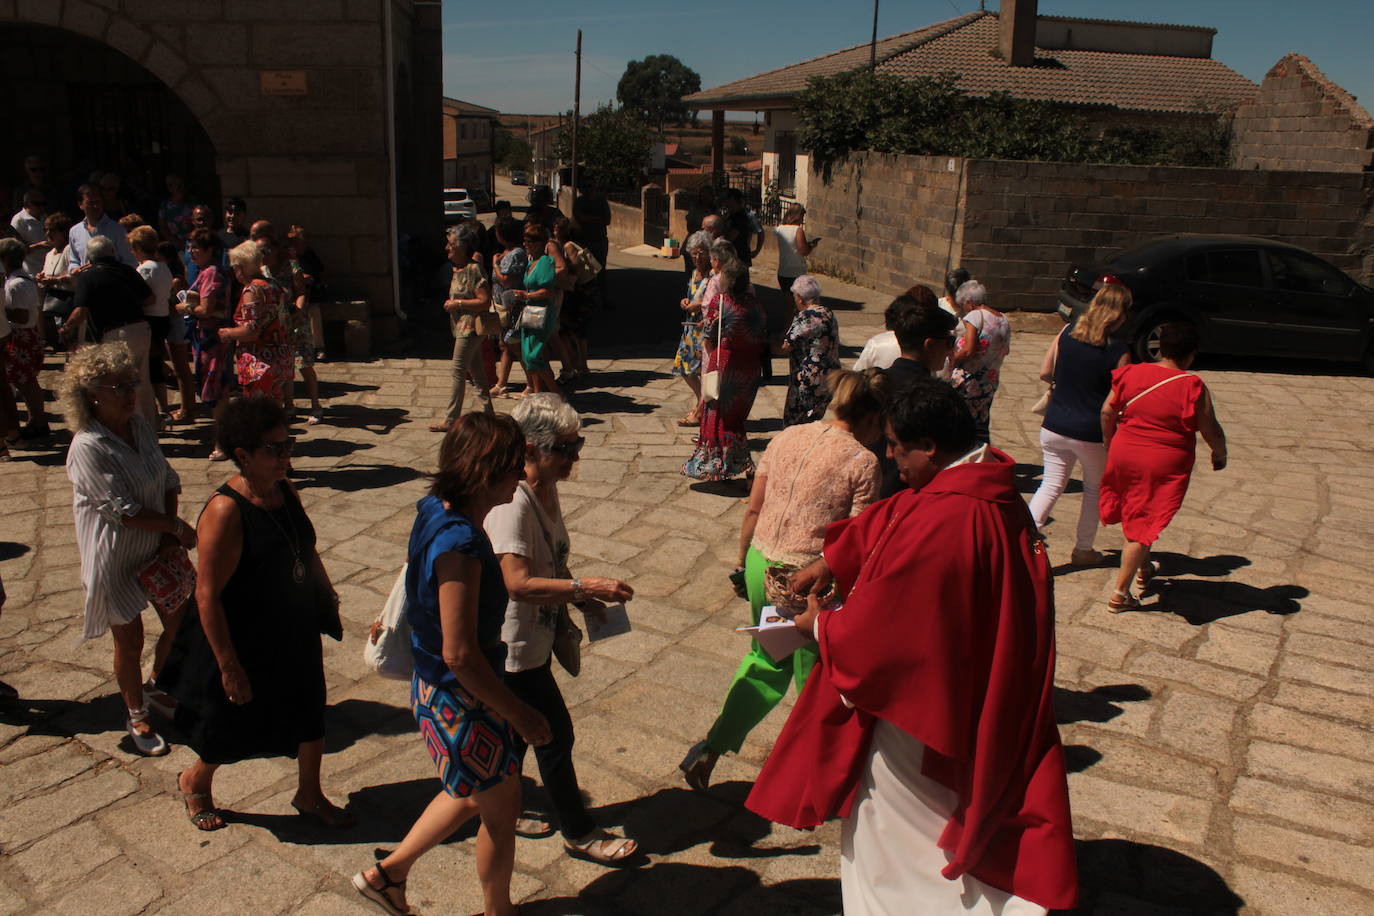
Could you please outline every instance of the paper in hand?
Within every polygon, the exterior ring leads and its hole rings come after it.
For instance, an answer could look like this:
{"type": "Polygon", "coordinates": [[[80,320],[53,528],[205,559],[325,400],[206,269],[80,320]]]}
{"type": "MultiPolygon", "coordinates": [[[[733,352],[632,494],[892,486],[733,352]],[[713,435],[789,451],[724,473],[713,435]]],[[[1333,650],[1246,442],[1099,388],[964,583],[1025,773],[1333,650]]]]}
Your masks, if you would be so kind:
{"type": "Polygon", "coordinates": [[[792,620],[779,614],[777,608],[765,605],[760,612],[760,622],[758,626],[742,627],[737,631],[750,634],[774,661],[779,661],[812,641],[806,634],[796,628],[792,620]]]}

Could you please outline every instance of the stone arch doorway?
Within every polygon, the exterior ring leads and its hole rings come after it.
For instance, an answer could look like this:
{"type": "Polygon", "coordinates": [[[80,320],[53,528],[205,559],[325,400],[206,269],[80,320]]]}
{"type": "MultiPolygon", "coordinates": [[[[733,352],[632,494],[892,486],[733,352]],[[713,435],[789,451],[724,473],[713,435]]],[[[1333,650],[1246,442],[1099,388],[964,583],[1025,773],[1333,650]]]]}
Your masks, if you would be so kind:
{"type": "Polygon", "coordinates": [[[5,206],[10,202],[10,189],[22,180],[21,164],[27,155],[42,155],[48,168],[49,210],[74,208],[74,190],[96,171],[117,173],[121,179],[121,196],[150,223],[156,223],[158,205],[165,197],[165,177],[171,173],[184,177],[190,198],[219,207],[220,191],[215,147],[204,127],[178,95],[153,73],[109,45],[64,29],[36,24],[6,24],[0,27],[0,97],[11,102],[6,131],[0,132],[0,188],[5,206]]]}

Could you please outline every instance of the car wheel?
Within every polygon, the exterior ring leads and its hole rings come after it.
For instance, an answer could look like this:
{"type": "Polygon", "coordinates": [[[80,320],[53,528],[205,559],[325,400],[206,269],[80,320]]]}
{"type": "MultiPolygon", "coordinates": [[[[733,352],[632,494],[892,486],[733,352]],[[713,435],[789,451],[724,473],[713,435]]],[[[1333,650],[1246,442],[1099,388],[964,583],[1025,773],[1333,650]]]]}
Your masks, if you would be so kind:
{"type": "Polygon", "coordinates": [[[1159,343],[1159,330],[1162,325],[1170,322],[1187,320],[1173,315],[1162,315],[1149,319],[1135,338],[1132,349],[1137,362],[1155,362],[1160,358],[1159,343]]]}

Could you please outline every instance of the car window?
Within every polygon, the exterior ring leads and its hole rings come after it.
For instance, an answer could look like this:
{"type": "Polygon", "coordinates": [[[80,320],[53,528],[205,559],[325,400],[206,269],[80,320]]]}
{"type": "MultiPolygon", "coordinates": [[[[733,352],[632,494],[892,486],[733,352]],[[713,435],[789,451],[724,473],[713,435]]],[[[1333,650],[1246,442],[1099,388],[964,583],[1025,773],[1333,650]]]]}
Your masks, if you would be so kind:
{"type": "Polygon", "coordinates": [[[1189,280],[1193,282],[1252,287],[1264,287],[1259,251],[1251,249],[1234,249],[1195,254],[1186,259],[1186,271],[1189,280]]]}
{"type": "Polygon", "coordinates": [[[1271,275],[1276,288],[1285,291],[1340,296],[1348,296],[1353,288],[1353,281],[1333,267],[1317,260],[1289,252],[1267,251],[1271,275]]]}

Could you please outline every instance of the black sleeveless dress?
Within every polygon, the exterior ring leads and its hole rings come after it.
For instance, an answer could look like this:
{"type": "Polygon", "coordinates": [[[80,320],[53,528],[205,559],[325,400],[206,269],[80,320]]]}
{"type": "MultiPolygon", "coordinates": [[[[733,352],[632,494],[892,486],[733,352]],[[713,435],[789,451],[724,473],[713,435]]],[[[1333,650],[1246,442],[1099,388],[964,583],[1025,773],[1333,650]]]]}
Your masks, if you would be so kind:
{"type": "Polygon", "coordinates": [[[283,505],[272,512],[256,506],[225,483],[216,492],[235,501],[242,522],[243,540],[239,564],[223,588],[221,599],[230,637],[250,684],[253,699],[245,705],[230,704],[223,690],[219,667],[192,602],[156,684],[179,702],[173,722],[205,763],[226,764],[253,757],[296,756],[299,744],[323,737],[326,693],[319,622],[309,561],[315,545],[315,530],[294,492],[282,481],[283,505]],[[303,583],[295,583],[293,573],[297,555],[307,567],[303,583]]]}

